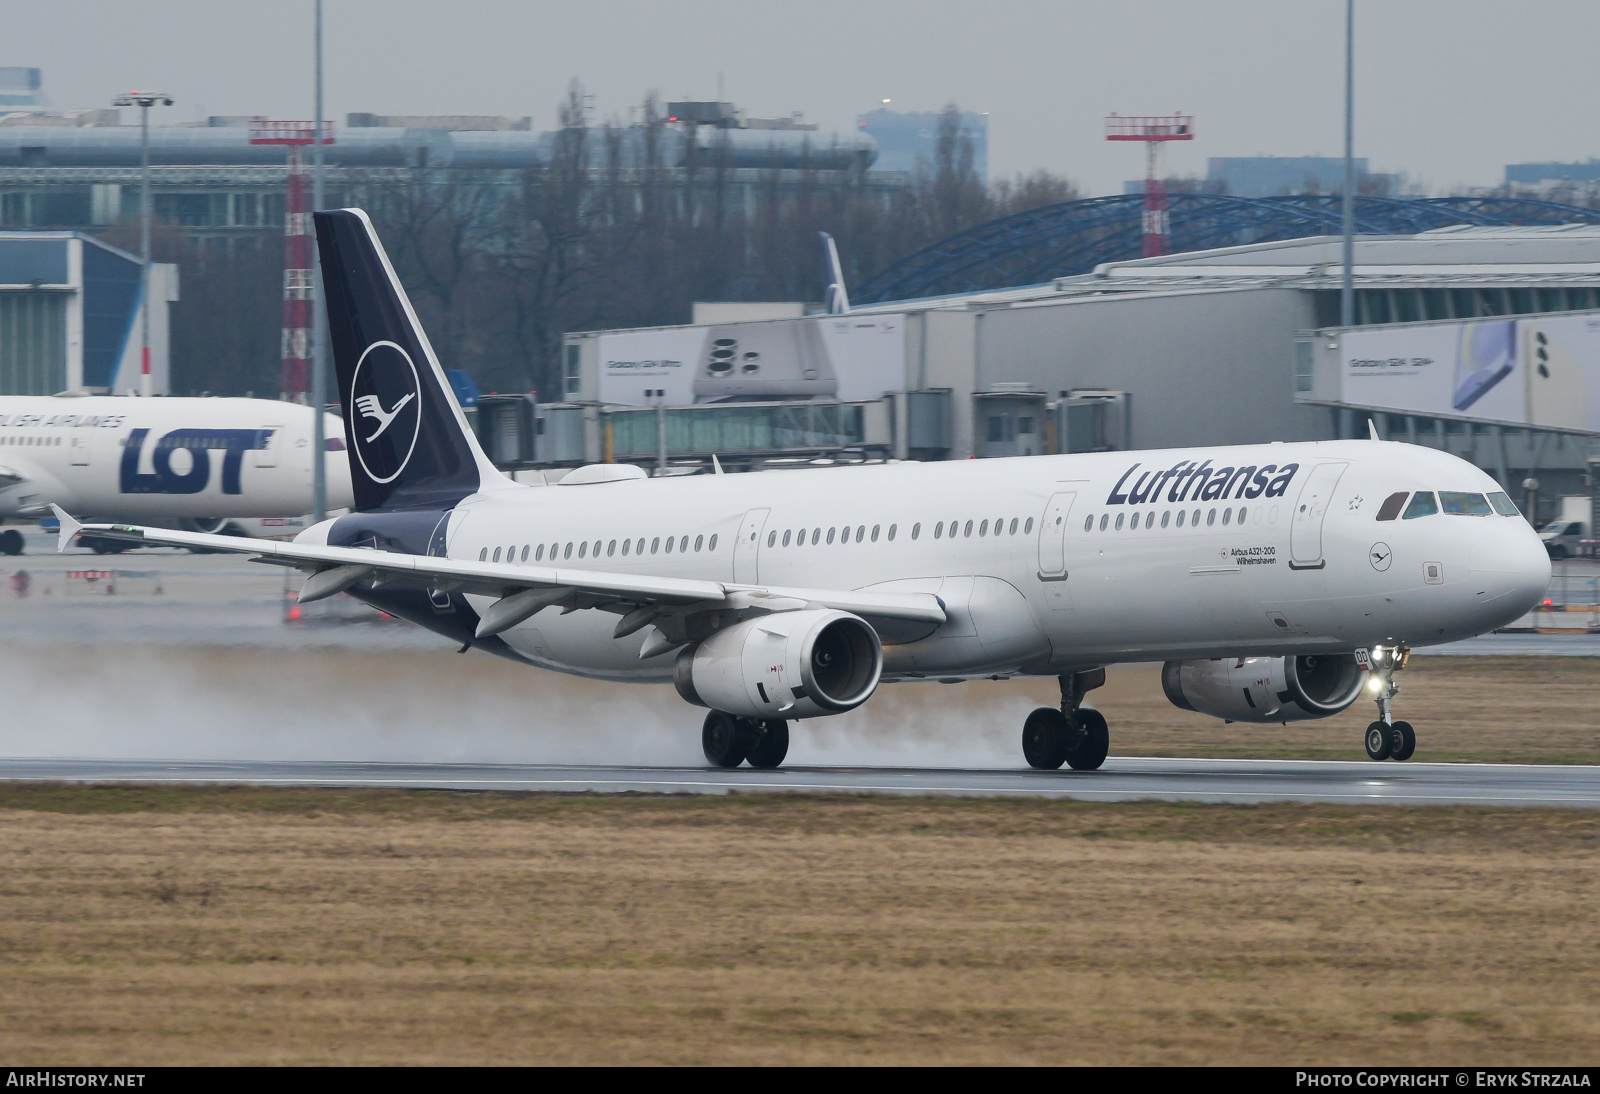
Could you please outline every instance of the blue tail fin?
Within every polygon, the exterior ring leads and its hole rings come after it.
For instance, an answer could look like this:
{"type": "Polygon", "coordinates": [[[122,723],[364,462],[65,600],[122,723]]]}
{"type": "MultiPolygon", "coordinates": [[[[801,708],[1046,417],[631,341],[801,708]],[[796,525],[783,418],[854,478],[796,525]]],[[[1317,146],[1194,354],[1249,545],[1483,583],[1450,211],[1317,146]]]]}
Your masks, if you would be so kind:
{"type": "Polygon", "coordinates": [[[313,213],[323,274],[330,339],[346,433],[356,508],[363,511],[450,507],[481,488],[505,481],[478,446],[431,346],[366,214],[359,209],[313,213]]]}
{"type": "Polygon", "coordinates": [[[827,314],[840,315],[849,313],[850,307],[844,278],[835,242],[829,233],[821,232],[825,273],[828,278],[825,300],[825,310],[827,314]]]}

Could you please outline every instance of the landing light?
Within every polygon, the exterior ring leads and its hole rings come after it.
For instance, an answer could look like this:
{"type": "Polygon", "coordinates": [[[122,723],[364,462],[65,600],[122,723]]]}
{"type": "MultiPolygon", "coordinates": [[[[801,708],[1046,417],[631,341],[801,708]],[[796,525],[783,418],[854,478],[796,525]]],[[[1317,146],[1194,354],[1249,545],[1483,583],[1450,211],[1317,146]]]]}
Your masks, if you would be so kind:
{"type": "Polygon", "coordinates": [[[1376,692],[1382,689],[1382,680],[1375,676],[1369,680],[1368,685],[1369,690],[1376,692]]]}

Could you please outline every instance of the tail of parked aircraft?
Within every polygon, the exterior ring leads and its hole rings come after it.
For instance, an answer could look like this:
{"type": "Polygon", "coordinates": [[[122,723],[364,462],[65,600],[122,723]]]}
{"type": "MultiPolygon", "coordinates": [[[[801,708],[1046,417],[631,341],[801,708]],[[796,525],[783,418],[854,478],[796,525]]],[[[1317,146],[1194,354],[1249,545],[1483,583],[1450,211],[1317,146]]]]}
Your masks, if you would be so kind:
{"type": "Polygon", "coordinates": [[[829,233],[820,232],[823,251],[824,265],[828,280],[825,296],[825,312],[831,315],[840,315],[849,313],[850,307],[844,278],[835,242],[829,233]]]}
{"type": "Polygon", "coordinates": [[[433,350],[366,214],[357,209],[313,213],[323,273],[330,338],[345,429],[356,508],[362,511],[450,507],[479,489],[506,481],[479,447],[433,350]]]}

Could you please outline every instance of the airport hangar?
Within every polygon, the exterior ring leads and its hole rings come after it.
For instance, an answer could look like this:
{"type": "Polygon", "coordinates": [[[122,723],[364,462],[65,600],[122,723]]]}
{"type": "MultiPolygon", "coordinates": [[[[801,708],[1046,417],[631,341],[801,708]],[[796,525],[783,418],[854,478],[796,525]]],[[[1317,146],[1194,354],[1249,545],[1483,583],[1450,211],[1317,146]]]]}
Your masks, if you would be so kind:
{"type": "Polygon", "coordinates": [[[802,305],[702,305],[689,326],[566,335],[566,402],[525,410],[490,397],[479,407],[480,426],[500,462],[551,465],[614,460],[661,466],[705,463],[714,451],[726,466],[769,466],[818,457],[940,459],[1367,436],[1369,419],[1386,438],[1439,447],[1473,461],[1545,515],[1560,494],[1589,493],[1600,421],[1600,363],[1590,359],[1590,421],[1531,421],[1524,407],[1453,406],[1449,397],[1415,404],[1345,382],[1341,344],[1371,352],[1372,338],[1459,340],[1464,324],[1540,316],[1600,327],[1600,224],[1523,226],[1457,226],[1402,235],[1356,237],[1354,271],[1357,325],[1339,328],[1342,244],[1338,236],[1318,236],[1098,264],[1092,272],[1029,286],[857,304],[848,316],[802,315],[802,305]],[[781,347],[787,327],[805,359],[804,323],[822,327],[820,356],[839,374],[833,397],[707,400],[714,357],[755,345],[781,347]],[[892,346],[862,353],[838,342],[847,325],[892,346]]]}

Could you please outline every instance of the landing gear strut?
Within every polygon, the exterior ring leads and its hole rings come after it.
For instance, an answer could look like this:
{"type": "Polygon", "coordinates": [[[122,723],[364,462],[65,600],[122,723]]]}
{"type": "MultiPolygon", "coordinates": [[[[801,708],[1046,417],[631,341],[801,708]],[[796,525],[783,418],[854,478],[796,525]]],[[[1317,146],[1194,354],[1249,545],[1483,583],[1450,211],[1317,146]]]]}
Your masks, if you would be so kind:
{"type": "Polygon", "coordinates": [[[1059,676],[1062,700],[1059,708],[1041,707],[1034,710],[1025,721],[1022,737],[1024,755],[1031,767],[1044,770],[1058,769],[1065,763],[1075,770],[1096,770],[1104,763],[1109,747],[1108,723],[1098,710],[1081,704],[1087,692],[1104,684],[1104,668],[1059,676]]]}
{"type": "Polygon", "coordinates": [[[1378,708],[1379,718],[1367,727],[1364,741],[1368,757],[1375,761],[1390,759],[1405,761],[1413,755],[1416,745],[1416,734],[1410,723],[1392,719],[1392,699],[1401,690],[1393,675],[1405,667],[1409,659],[1409,648],[1402,645],[1391,648],[1375,647],[1370,651],[1371,670],[1379,685],[1374,700],[1378,708]]]}
{"type": "Polygon", "coordinates": [[[782,764],[789,746],[789,733],[787,721],[782,719],[759,720],[744,718],[713,710],[706,716],[702,733],[703,751],[708,761],[717,766],[732,769],[747,761],[755,769],[774,769],[782,764]]]}

